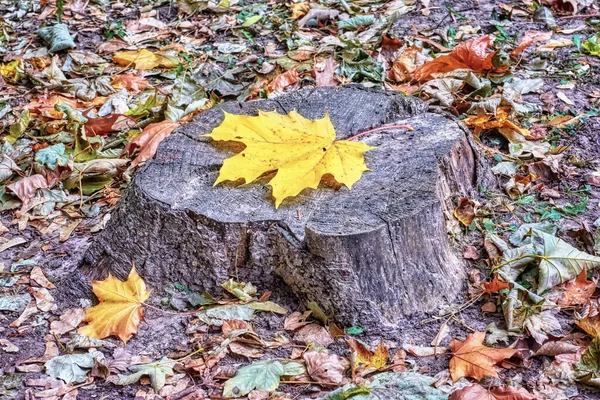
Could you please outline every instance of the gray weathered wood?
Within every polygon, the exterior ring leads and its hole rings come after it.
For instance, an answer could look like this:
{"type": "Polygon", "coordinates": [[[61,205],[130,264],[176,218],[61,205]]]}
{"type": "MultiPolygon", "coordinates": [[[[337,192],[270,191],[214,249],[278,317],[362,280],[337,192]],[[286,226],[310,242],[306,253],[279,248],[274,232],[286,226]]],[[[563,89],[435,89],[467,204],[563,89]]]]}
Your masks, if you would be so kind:
{"type": "Polygon", "coordinates": [[[171,282],[179,282],[192,287],[215,291],[222,282],[233,276],[270,290],[281,277],[301,301],[317,301],[326,313],[341,323],[391,327],[415,312],[432,310],[445,301],[450,301],[462,290],[465,274],[464,264],[454,253],[446,234],[445,216],[451,213],[457,196],[475,196],[479,162],[461,124],[451,117],[428,112],[425,104],[416,99],[393,93],[352,87],[302,90],[273,99],[246,103],[225,103],[203,113],[162,142],[154,159],[144,166],[113,213],[107,228],[95,239],[86,256],[86,271],[95,278],[104,277],[109,271],[118,276],[125,277],[134,261],[143,279],[154,289],[171,282]],[[366,163],[370,169],[353,188],[306,190],[296,198],[286,200],[277,211],[270,196],[270,188],[263,181],[238,188],[231,185],[212,186],[223,162],[231,153],[213,146],[201,135],[208,133],[222,121],[224,110],[231,113],[256,115],[257,109],[284,113],[295,109],[308,119],[322,118],[328,111],[339,138],[346,138],[363,131],[389,124],[410,124],[415,130],[389,129],[364,136],[359,139],[376,148],[366,153],[366,163]]]}

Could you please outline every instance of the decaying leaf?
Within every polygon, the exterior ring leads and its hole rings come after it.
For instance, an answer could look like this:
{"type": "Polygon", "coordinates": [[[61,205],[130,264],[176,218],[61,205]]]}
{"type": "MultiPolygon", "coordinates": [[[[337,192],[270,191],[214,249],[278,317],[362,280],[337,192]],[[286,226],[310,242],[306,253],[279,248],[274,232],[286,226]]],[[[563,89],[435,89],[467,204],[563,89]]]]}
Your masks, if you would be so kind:
{"type": "Polygon", "coordinates": [[[597,282],[593,281],[588,281],[587,274],[587,269],[585,265],[578,277],[565,283],[562,299],[559,299],[558,304],[564,306],[569,306],[585,304],[593,294],[596,288],[597,282]]]}
{"type": "Polygon", "coordinates": [[[86,380],[88,370],[94,366],[94,359],[92,355],[87,353],[85,354],[73,354],[54,357],[45,363],[46,373],[55,378],[61,379],[68,384],[82,382],[86,380]]]}
{"type": "Polygon", "coordinates": [[[285,198],[296,196],[305,188],[316,189],[324,174],[331,174],[335,180],[351,189],[352,185],[359,180],[363,172],[368,170],[363,159],[363,153],[371,148],[363,143],[335,139],[335,132],[327,114],[323,119],[313,121],[306,119],[294,111],[284,115],[274,112],[260,111],[257,117],[236,115],[225,113],[225,120],[207,136],[217,141],[236,141],[245,144],[246,148],[240,153],[224,161],[215,185],[228,180],[233,182],[243,179],[247,183],[251,183],[267,171],[278,171],[268,184],[272,185],[276,208],[280,205],[285,198]]]}
{"type": "Polygon", "coordinates": [[[131,365],[128,369],[134,374],[126,375],[119,374],[116,384],[121,385],[130,385],[138,381],[143,376],[148,376],[151,381],[153,389],[157,392],[165,386],[167,377],[174,375],[173,367],[175,362],[163,356],[162,360],[152,363],[137,365],[131,365]]]}
{"type": "Polygon", "coordinates": [[[494,365],[505,359],[512,357],[518,351],[515,349],[500,349],[484,346],[485,332],[477,332],[469,334],[464,342],[453,340],[450,345],[453,356],[450,362],[450,370],[452,378],[454,382],[463,377],[471,377],[479,381],[487,376],[498,377],[498,373],[494,365]]]}
{"type": "Polygon", "coordinates": [[[475,202],[467,198],[461,198],[457,206],[454,211],[454,215],[463,225],[467,226],[471,225],[475,218],[475,202]]]}
{"type": "Polygon", "coordinates": [[[357,375],[361,376],[375,371],[382,370],[386,366],[389,359],[389,353],[383,342],[379,343],[374,352],[370,352],[365,345],[353,338],[350,338],[346,340],[351,349],[351,363],[353,376],[357,375]]]}
{"type": "Polygon", "coordinates": [[[86,315],[84,320],[88,325],[81,327],[78,333],[94,338],[101,339],[114,335],[118,337],[125,343],[137,332],[139,324],[143,319],[143,302],[149,298],[150,294],[141,278],[133,266],[126,282],[119,280],[111,275],[103,281],[92,281],[92,288],[101,303],[93,307],[86,309],[86,315]]]}
{"type": "Polygon", "coordinates": [[[281,376],[292,376],[299,375],[305,372],[305,368],[299,363],[291,361],[283,362],[275,360],[266,360],[264,361],[259,361],[243,367],[238,370],[235,376],[226,382],[223,391],[223,396],[230,398],[244,396],[256,389],[271,392],[278,388],[280,383],[281,376]]]}
{"type": "Polygon", "coordinates": [[[335,354],[331,354],[323,352],[306,351],[303,356],[306,366],[308,374],[316,381],[336,384],[340,384],[344,377],[344,371],[349,367],[350,363],[345,359],[335,354]]]}

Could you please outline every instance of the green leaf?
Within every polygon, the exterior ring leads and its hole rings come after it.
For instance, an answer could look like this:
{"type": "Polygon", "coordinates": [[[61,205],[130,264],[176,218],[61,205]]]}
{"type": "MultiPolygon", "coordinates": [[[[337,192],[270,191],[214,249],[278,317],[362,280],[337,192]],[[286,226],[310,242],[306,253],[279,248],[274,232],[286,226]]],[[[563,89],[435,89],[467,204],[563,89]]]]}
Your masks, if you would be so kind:
{"type": "Polygon", "coordinates": [[[12,399],[16,398],[24,384],[26,373],[7,373],[4,375],[0,376],[0,399],[12,399]]]}
{"type": "Polygon", "coordinates": [[[364,332],[364,330],[362,327],[358,326],[352,326],[346,330],[346,333],[350,335],[358,335],[364,332]]]}
{"type": "Polygon", "coordinates": [[[361,27],[370,25],[374,23],[375,19],[374,15],[360,15],[362,16],[357,16],[344,20],[340,21],[339,20],[337,24],[339,29],[355,30],[361,27]]]}
{"type": "Polygon", "coordinates": [[[571,204],[561,207],[561,211],[569,215],[577,215],[583,213],[586,209],[589,201],[588,197],[584,197],[581,202],[578,203],[573,205],[571,204]]]}
{"type": "Polygon", "coordinates": [[[600,265],[600,258],[578,250],[562,240],[545,232],[537,230],[533,230],[533,235],[543,240],[543,250],[541,253],[542,258],[539,267],[539,275],[537,293],[539,294],[552,287],[577,277],[585,266],[589,270],[600,265]]]}
{"type": "Polygon", "coordinates": [[[270,301],[267,301],[263,302],[253,302],[248,304],[248,306],[252,309],[257,311],[272,312],[280,314],[286,314],[287,310],[284,308],[270,301]]]}
{"type": "Polygon", "coordinates": [[[121,385],[129,385],[138,381],[142,376],[147,375],[151,380],[153,389],[157,392],[165,386],[166,377],[174,375],[174,372],[172,368],[175,362],[164,356],[161,360],[153,363],[138,365],[133,365],[129,367],[129,370],[135,373],[128,375],[123,375],[119,374],[116,384],[121,385]]]}
{"type": "Polygon", "coordinates": [[[260,15],[256,15],[246,19],[241,26],[242,27],[248,27],[254,24],[262,19],[262,16],[260,15]]]}
{"type": "Polygon", "coordinates": [[[224,387],[223,396],[228,398],[245,396],[253,390],[260,390],[273,391],[279,387],[280,381],[280,377],[286,375],[292,376],[304,373],[304,368],[301,364],[294,362],[283,363],[276,360],[268,360],[264,361],[259,361],[239,369],[234,377],[230,379],[226,382],[224,387]]]}
{"type": "Polygon", "coordinates": [[[58,143],[38,151],[35,156],[35,161],[39,163],[48,167],[49,169],[54,170],[59,166],[64,166],[68,164],[69,158],[69,154],[66,153],[66,146],[62,143],[58,143]]]}
{"type": "Polygon", "coordinates": [[[597,33],[597,34],[591,37],[585,42],[581,46],[586,50],[592,55],[600,55],[600,33],[597,33]]]}
{"type": "Polygon", "coordinates": [[[73,354],[54,357],[45,363],[46,374],[54,378],[62,379],[67,384],[84,382],[87,377],[87,373],[86,369],[91,369],[94,365],[94,359],[91,354],[85,353],[87,354],[73,354]]]}
{"type": "Polygon", "coordinates": [[[19,121],[12,125],[9,130],[9,135],[5,139],[9,144],[14,144],[17,139],[21,137],[26,130],[30,122],[30,115],[29,110],[25,109],[21,114],[19,121]]]}
{"type": "Polygon", "coordinates": [[[600,386],[600,337],[596,337],[591,343],[583,354],[579,363],[574,366],[575,374],[578,380],[590,385],[600,386]]]}

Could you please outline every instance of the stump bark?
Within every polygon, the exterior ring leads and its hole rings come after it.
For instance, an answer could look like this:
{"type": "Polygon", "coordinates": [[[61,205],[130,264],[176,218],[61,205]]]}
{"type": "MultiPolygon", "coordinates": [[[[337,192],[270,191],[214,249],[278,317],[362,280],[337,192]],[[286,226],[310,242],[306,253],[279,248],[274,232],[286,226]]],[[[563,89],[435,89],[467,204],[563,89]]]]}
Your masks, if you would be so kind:
{"type": "Polygon", "coordinates": [[[413,313],[432,310],[444,302],[452,300],[463,288],[465,273],[463,262],[454,253],[446,234],[445,217],[451,215],[457,196],[474,197],[481,166],[463,125],[452,117],[429,112],[426,105],[417,99],[374,89],[344,87],[301,90],[272,99],[243,103],[229,102],[208,110],[177,130],[160,144],[156,156],[139,171],[104,230],[95,240],[86,254],[86,272],[94,278],[104,278],[108,272],[125,278],[133,261],[140,274],[151,288],[159,288],[168,283],[179,282],[193,288],[217,292],[221,282],[233,277],[270,290],[280,277],[302,301],[316,301],[327,314],[342,324],[392,328],[413,313]],[[365,173],[352,189],[306,189],[296,198],[288,199],[276,210],[270,195],[270,187],[262,181],[239,187],[230,185],[213,185],[224,159],[233,153],[215,146],[204,136],[221,123],[224,111],[236,114],[256,115],[258,109],[286,113],[294,109],[308,119],[322,118],[328,111],[339,140],[383,125],[410,124],[414,131],[392,128],[363,136],[359,139],[375,147],[364,155],[370,171],[365,173]]]}

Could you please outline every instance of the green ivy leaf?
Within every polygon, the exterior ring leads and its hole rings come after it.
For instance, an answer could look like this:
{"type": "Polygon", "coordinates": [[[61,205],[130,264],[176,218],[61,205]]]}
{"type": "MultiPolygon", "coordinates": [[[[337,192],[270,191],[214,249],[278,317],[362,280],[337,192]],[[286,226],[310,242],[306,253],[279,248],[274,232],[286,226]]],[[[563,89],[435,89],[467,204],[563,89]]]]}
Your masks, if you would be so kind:
{"type": "Polygon", "coordinates": [[[279,386],[281,376],[289,376],[298,375],[304,373],[304,367],[300,364],[296,362],[282,362],[275,360],[267,360],[265,361],[259,361],[239,369],[235,376],[225,383],[223,395],[228,398],[245,396],[254,389],[270,391],[276,390],[279,386]]]}

